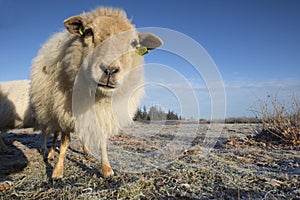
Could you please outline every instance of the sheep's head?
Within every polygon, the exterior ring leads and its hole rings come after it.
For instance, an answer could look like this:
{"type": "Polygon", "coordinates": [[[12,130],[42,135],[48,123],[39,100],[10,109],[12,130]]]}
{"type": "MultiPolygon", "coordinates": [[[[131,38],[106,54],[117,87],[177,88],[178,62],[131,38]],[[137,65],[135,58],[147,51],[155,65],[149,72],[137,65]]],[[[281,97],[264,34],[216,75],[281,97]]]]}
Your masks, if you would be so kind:
{"type": "Polygon", "coordinates": [[[156,36],[150,33],[143,34],[137,32],[135,28],[126,17],[125,13],[121,12],[125,16],[115,16],[111,15],[103,16],[92,16],[84,15],[76,16],[66,19],[64,23],[67,30],[81,41],[83,50],[83,57],[82,66],[85,66],[89,77],[93,81],[97,83],[97,92],[109,96],[114,91],[122,85],[132,70],[142,64],[143,59],[142,55],[146,53],[150,50],[154,49],[162,45],[162,41],[156,36]]]}

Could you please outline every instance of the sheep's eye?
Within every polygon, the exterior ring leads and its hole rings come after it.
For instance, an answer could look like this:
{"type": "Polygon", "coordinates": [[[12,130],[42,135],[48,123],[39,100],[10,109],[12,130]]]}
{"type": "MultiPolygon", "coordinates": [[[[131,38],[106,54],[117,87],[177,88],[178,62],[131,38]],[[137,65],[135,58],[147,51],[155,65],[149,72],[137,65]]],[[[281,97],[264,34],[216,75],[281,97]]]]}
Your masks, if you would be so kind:
{"type": "Polygon", "coordinates": [[[84,33],[85,36],[92,36],[93,34],[93,32],[91,28],[89,28],[85,30],[84,33]]]}
{"type": "Polygon", "coordinates": [[[133,41],[132,39],[131,46],[135,47],[139,44],[138,43],[136,39],[134,39],[133,41]]]}

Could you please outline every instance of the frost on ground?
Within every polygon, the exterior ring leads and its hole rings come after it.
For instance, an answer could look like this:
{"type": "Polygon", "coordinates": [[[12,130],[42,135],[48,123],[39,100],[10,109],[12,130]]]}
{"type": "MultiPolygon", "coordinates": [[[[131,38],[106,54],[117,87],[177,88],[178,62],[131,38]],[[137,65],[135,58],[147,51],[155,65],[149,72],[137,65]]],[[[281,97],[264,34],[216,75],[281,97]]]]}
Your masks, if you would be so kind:
{"type": "MultiPolygon", "coordinates": [[[[234,124],[217,125],[223,128],[220,134],[207,131],[216,129],[208,124],[199,125],[191,123],[184,123],[167,125],[158,123],[136,123],[131,127],[111,138],[109,144],[109,152],[112,166],[117,174],[109,179],[102,178],[99,172],[100,165],[98,160],[89,155],[84,155],[79,139],[73,133],[72,140],[67,155],[64,178],[58,181],[52,181],[51,177],[54,161],[44,161],[39,151],[41,136],[38,131],[27,129],[12,130],[1,135],[8,148],[8,152],[0,154],[0,199],[152,199],[287,199],[300,198],[300,158],[299,147],[287,148],[275,148],[267,143],[253,141],[251,137],[260,125],[234,124]]],[[[48,146],[50,146],[51,138],[49,138],[48,146]]],[[[56,159],[58,154],[57,148],[56,159]]]]}

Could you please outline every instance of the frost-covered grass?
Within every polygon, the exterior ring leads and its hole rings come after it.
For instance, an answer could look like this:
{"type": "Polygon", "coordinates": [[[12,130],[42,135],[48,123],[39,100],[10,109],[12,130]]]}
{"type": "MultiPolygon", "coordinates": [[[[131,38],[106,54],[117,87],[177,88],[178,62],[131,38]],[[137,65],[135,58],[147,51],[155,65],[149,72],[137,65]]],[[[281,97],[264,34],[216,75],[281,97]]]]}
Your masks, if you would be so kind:
{"type": "MultiPolygon", "coordinates": [[[[20,130],[14,130],[10,133],[3,134],[4,141],[8,147],[8,153],[0,155],[0,199],[285,199],[300,198],[300,158],[299,149],[284,149],[276,148],[255,140],[251,137],[259,125],[235,124],[225,125],[216,145],[207,156],[201,156],[201,145],[204,140],[205,133],[208,127],[202,124],[195,134],[197,135],[188,147],[180,153],[180,149],[170,147],[169,150],[178,150],[177,155],[172,162],[167,162],[157,168],[146,171],[140,170],[136,173],[132,170],[126,170],[126,164],[111,164],[117,174],[113,177],[108,179],[103,178],[99,173],[100,163],[91,156],[84,155],[81,149],[80,141],[73,135],[65,164],[64,179],[54,181],[50,179],[55,161],[44,161],[38,150],[40,143],[41,136],[30,129],[20,130]],[[11,163],[3,164],[5,158],[10,159],[11,163]],[[20,159],[11,160],[16,157],[20,159]],[[12,169],[7,169],[10,165],[12,169]]],[[[112,151],[110,157],[130,154],[127,152],[137,152],[142,155],[162,149],[170,144],[175,144],[185,137],[174,138],[174,134],[187,135],[193,135],[188,131],[193,131],[192,124],[173,125],[162,126],[159,130],[157,124],[137,124],[122,134],[111,139],[112,151]],[[123,150],[125,154],[118,154],[123,150]]],[[[128,167],[139,167],[128,162],[128,167]]],[[[170,151],[164,151],[164,154],[173,153],[170,151]]],[[[158,157],[163,159],[168,156],[158,157]]],[[[115,158],[111,158],[113,163],[115,158]]]]}

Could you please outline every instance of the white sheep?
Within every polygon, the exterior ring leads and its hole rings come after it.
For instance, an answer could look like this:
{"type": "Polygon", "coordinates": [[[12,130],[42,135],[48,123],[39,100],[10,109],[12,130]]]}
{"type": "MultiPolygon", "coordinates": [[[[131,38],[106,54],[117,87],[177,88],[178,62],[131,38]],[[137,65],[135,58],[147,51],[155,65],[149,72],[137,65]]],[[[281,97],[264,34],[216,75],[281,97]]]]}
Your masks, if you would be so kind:
{"type": "Polygon", "coordinates": [[[90,12],[68,18],[63,22],[67,30],[55,34],[43,45],[33,62],[31,74],[31,86],[30,93],[32,106],[35,118],[42,127],[43,134],[55,133],[54,140],[61,131],[61,144],[59,157],[52,174],[52,178],[59,178],[63,177],[64,160],[70,137],[70,132],[76,132],[91,151],[96,145],[101,151],[101,171],[104,177],[112,176],[113,172],[108,159],[106,147],[107,137],[117,133],[119,129],[129,124],[144,93],[143,80],[143,54],[160,46],[162,42],[158,37],[150,33],[142,34],[137,32],[134,25],[128,20],[124,11],[120,9],[100,7],[90,12]]]}
{"type": "MultiPolygon", "coordinates": [[[[17,128],[24,128],[33,126],[33,120],[29,102],[29,94],[30,80],[16,80],[18,81],[0,82],[0,131],[4,131],[8,129],[17,128]]],[[[5,151],[6,148],[2,140],[0,138],[0,151],[5,151]]]]}

